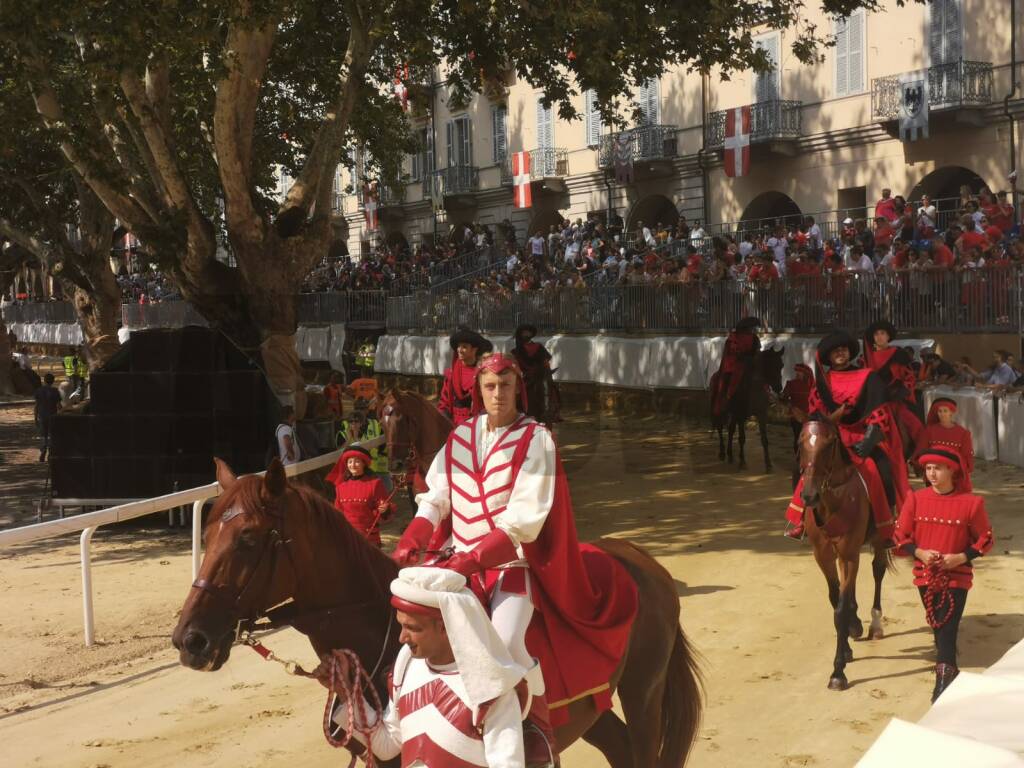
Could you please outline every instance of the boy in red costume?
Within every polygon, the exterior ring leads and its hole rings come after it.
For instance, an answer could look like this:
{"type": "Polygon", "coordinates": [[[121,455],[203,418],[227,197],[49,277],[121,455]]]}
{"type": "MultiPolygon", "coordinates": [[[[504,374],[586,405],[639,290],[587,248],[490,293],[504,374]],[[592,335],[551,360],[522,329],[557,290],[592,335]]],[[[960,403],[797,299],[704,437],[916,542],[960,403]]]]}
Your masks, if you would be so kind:
{"type": "Polygon", "coordinates": [[[926,424],[917,446],[917,451],[920,452],[925,449],[938,449],[952,451],[962,458],[963,463],[965,491],[971,492],[971,478],[974,468],[974,452],[971,432],[955,422],[954,417],[957,411],[957,405],[954,400],[947,398],[937,398],[932,404],[927,415],[926,424]]]}
{"type": "Polygon", "coordinates": [[[956,640],[968,593],[973,583],[973,560],[989,551],[994,543],[992,528],[987,515],[983,499],[964,490],[965,473],[962,458],[954,452],[940,449],[927,449],[916,458],[924,467],[929,487],[915,492],[908,496],[901,510],[896,533],[896,542],[900,554],[915,557],[914,584],[919,588],[929,624],[933,629],[937,655],[932,702],[936,700],[958,674],[956,640]]]}
{"type": "Polygon", "coordinates": [[[736,392],[754,357],[760,350],[760,340],[755,331],[760,325],[758,318],[746,317],[739,321],[727,337],[720,367],[712,378],[710,386],[712,395],[712,412],[716,415],[723,413],[736,392]]]}
{"type": "Polygon", "coordinates": [[[370,452],[360,446],[352,445],[342,455],[326,477],[326,481],[335,484],[335,508],[339,510],[350,524],[376,546],[381,547],[379,524],[390,519],[396,508],[392,502],[382,480],[368,468],[371,460],[370,452]]]}
{"type": "Polygon", "coordinates": [[[455,355],[452,366],[445,371],[444,380],[439,398],[438,409],[451,420],[454,426],[458,426],[477,412],[473,408],[473,390],[475,383],[477,362],[479,357],[493,349],[491,342],[476,332],[463,328],[455,332],[450,339],[450,345],[455,355]]]}
{"type": "Polygon", "coordinates": [[[892,345],[897,335],[897,330],[893,324],[885,320],[880,320],[869,325],[864,334],[864,361],[866,366],[878,373],[886,385],[894,416],[909,438],[908,448],[917,444],[924,428],[915,410],[916,392],[916,377],[912,367],[912,355],[904,348],[892,345]]]}
{"type": "MultiPolygon", "coordinates": [[[[893,529],[893,506],[899,509],[909,489],[899,432],[892,418],[885,383],[873,370],[853,365],[852,361],[859,352],[858,342],[846,331],[835,331],[818,343],[816,383],[809,396],[810,415],[832,419],[838,429],[849,460],[854,463],[867,489],[877,530],[883,539],[891,537],[893,529]]],[[[801,478],[785,516],[794,527],[786,531],[786,535],[795,539],[803,538],[805,509],[802,499],[803,482],[801,478]]]]}

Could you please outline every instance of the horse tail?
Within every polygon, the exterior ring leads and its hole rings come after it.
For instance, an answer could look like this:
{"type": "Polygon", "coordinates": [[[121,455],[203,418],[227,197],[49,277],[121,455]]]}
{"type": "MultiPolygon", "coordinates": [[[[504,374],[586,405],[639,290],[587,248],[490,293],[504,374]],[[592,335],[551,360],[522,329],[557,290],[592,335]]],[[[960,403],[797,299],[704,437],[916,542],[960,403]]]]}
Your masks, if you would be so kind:
{"type": "Polygon", "coordinates": [[[662,743],[658,755],[657,768],[681,768],[684,764],[696,738],[702,717],[703,699],[702,681],[695,651],[691,647],[681,627],[677,627],[673,648],[668,663],[661,709],[661,721],[662,743]]]}

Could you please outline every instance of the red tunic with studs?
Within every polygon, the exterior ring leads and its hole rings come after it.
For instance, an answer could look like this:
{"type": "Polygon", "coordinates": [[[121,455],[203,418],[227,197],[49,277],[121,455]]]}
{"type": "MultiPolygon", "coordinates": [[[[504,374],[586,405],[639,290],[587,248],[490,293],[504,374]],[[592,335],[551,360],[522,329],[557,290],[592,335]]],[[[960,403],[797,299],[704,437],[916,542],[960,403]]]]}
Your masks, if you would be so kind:
{"type": "Polygon", "coordinates": [[[380,503],[389,501],[389,495],[381,479],[375,475],[365,474],[357,478],[346,477],[347,473],[336,465],[326,477],[327,482],[333,483],[335,487],[335,508],[339,510],[350,524],[376,546],[381,546],[379,525],[382,519],[395,511],[395,505],[390,502],[388,510],[379,515],[377,510],[380,503]]]}
{"type": "MultiPolygon", "coordinates": [[[[992,528],[986,512],[983,498],[973,494],[956,491],[946,494],[939,494],[930,487],[912,493],[906,498],[900,514],[894,538],[898,549],[902,551],[910,545],[922,549],[933,550],[942,554],[966,553],[969,562],[950,570],[950,587],[968,589],[972,586],[973,572],[971,560],[989,551],[994,543],[992,528]]],[[[914,584],[918,586],[928,585],[929,571],[921,561],[915,558],[914,573],[914,584]]]]}

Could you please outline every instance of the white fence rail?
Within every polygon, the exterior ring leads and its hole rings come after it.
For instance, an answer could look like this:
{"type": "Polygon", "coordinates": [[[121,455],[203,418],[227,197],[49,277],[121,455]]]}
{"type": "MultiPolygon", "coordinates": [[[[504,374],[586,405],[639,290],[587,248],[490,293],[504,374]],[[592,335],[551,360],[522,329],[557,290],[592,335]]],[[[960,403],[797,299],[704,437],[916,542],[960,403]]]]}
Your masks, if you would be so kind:
{"type": "MultiPolygon", "coordinates": [[[[85,645],[94,645],[95,634],[92,591],[91,550],[92,537],[99,526],[128,520],[180,507],[191,503],[193,507],[192,530],[192,580],[197,577],[202,557],[202,508],[206,502],[220,495],[221,489],[217,482],[203,486],[70,517],[7,530],[0,532],[0,549],[39,540],[81,531],[80,546],[85,645]]],[[[285,467],[286,475],[292,477],[334,464],[344,451],[345,446],[338,450],[285,467]]],[[[361,443],[365,448],[375,448],[382,444],[385,438],[381,436],[361,443]]]]}

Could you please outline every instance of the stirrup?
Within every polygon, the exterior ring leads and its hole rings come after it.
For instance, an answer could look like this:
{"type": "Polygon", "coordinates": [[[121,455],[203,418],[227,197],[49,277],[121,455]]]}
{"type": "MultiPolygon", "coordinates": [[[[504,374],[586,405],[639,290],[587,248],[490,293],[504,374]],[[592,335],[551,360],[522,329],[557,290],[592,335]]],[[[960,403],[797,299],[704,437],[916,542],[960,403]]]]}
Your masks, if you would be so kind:
{"type": "Polygon", "coordinates": [[[544,731],[535,723],[529,720],[524,720],[522,725],[523,729],[525,764],[526,768],[557,768],[560,764],[557,757],[554,753],[551,743],[544,731]]]}
{"type": "Polygon", "coordinates": [[[789,539],[795,541],[800,542],[807,538],[806,529],[802,523],[797,525],[787,522],[787,527],[784,532],[784,536],[789,539]]]}

